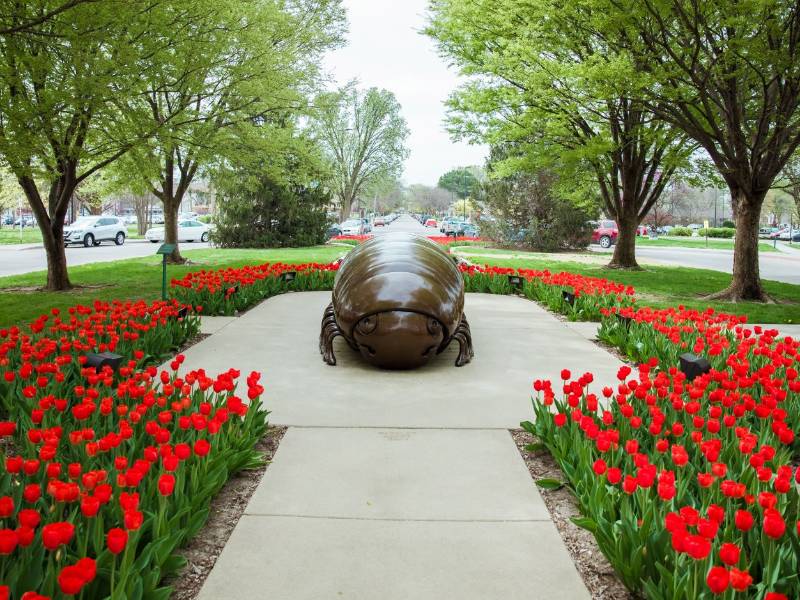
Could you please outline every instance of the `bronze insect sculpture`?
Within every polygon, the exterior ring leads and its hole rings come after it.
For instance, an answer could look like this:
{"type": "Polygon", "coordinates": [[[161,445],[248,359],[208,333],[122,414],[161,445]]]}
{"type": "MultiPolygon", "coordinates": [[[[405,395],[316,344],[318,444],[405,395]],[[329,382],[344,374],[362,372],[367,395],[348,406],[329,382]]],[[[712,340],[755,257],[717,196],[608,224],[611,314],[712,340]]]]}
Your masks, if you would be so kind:
{"type": "Polygon", "coordinates": [[[356,247],[344,259],[335,278],[331,302],[323,314],[319,346],[324,361],[332,366],[336,364],[333,348],[333,339],[340,335],[372,365],[390,369],[409,369],[423,365],[433,356],[442,352],[455,339],[460,345],[455,364],[461,366],[469,362],[474,355],[469,325],[464,314],[464,279],[452,258],[436,243],[422,236],[398,232],[374,237],[356,247]]]}

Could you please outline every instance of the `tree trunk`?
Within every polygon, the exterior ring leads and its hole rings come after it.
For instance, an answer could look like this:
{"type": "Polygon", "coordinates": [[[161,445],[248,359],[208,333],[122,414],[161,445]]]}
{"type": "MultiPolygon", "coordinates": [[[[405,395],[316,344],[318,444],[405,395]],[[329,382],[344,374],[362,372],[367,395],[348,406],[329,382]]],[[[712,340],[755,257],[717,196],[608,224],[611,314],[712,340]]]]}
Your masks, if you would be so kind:
{"type": "Polygon", "coordinates": [[[614,249],[612,259],[608,265],[609,268],[624,269],[640,269],[635,256],[636,234],[638,226],[638,221],[636,218],[618,218],[617,222],[619,233],[614,249]]]}
{"type": "Polygon", "coordinates": [[[23,176],[18,179],[34,215],[41,233],[46,253],[48,271],[46,289],[50,291],[64,291],[72,288],[68,272],[63,235],[64,221],[68,206],[75,188],[73,179],[64,176],[52,182],[50,196],[56,200],[50,203],[52,214],[48,214],[36,184],[31,177],[23,176]]]}
{"type": "Polygon", "coordinates": [[[175,244],[175,249],[168,259],[168,262],[175,264],[183,264],[187,261],[180,253],[178,241],[178,211],[180,206],[180,202],[170,195],[165,194],[163,199],[165,243],[175,244]]]}
{"type": "Polygon", "coordinates": [[[736,232],[733,262],[733,275],[731,283],[725,290],[711,295],[707,299],[724,300],[735,302],[740,300],[765,301],[766,299],[760,279],[758,237],[761,208],[765,194],[749,197],[737,190],[731,190],[731,197],[736,199],[735,203],[737,208],[735,212],[736,232]]]}
{"type": "Polygon", "coordinates": [[[351,213],[352,207],[352,197],[346,196],[342,198],[341,213],[341,221],[343,222],[349,218],[351,213]]]}
{"type": "Polygon", "coordinates": [[[46,252],[48,267],[47,282],[46,289],[52,291],[61,291],[70,289],[72,286],[68,273],[64,242],[63,239],[63,221],[58,219],[48,224],[42,224],[40,221],[40,227],[46,252]]]}

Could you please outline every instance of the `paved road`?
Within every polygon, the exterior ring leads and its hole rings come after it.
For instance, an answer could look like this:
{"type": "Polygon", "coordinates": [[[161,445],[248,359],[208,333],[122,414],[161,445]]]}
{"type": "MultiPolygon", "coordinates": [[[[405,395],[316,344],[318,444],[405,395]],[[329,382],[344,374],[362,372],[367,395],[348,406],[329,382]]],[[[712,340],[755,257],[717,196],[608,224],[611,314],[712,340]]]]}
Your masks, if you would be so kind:
{"type": "Polygon", "coordinates": [[[372,234],[379,235],[391,231],[402,231],[424,235],[443,235],[435,228],[424,226],[411,216],[407,215],[400,215],[394,222],[387,226],[373,228],[372,234]]]}
{"type": "MultiPolygon", "coordinates": [[[[733,251],[667,247],[655,248],[640,247],[635,248],[638,257],[665,264],[708,269],[731,273],[733,261],[733,251]]],[[[765,253],[760,253],[760,272],[762,279],[780,281],[800,285],[800,253],[765,253]]],[[[610,253],[610,250],[602,250],[593,245],[592,250],[599,252],[610,253]]]]}
{"type": "MultiPolygon", "coordinates": [[[[67,261],[70,266],[154,255],[158,245],[142,240],[127,240],[123,246],[117,246],[109,242],[104,242],[98,247],[71,246],[66,249],[67,261]]],[[[47,269],[46,256],[43,246],[39,244],[25,244],[21,245],[0,245],[0,276],[16,275],[47,269]]],[[[208,243],[181,244],[182,249],[195,249],[210,247],[208,243]]]]}

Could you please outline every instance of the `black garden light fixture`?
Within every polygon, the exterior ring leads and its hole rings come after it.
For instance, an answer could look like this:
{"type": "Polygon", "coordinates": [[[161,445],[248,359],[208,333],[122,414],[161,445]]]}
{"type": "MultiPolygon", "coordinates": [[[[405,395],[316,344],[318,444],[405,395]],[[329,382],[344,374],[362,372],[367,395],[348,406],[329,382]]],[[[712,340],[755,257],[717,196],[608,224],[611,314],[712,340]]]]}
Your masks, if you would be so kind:
{"type": "Polygon", "coordinates": [[[633,318],[625,316],[619,313],[616,313],[616,317],[621,325],[622,325],[627,329],[629,329],[633,318]]]}
{"type": "Polygon", "coordinates": [[[156,253],[158,255],[162,255],[163,258],[162,263],[162,300],[167,300],[167,260],[168,256],[172,255],[175,250],[176,246],[175,244],[163,243],[158,249],[156,253]]]}
{"type": "Polygon", "coordinates": [[[562,293],[562,297],[564,301],[565,302],[571,306],[573,306],[575,302],[575,297],[574,293],[563,290],[562,293]]]}
{"type": "Polygon", "coordinates": [[[93,367],[96,372],[100,372],[103,368],[107,366],[111,367],[113,371],[118,371],[118,370],[123,358],[121,355],[105,351],[107,352],[95,353],[91,353],[87,354],[85,367],[93,367]]]}
{"type": "Polygon", "coordinates": [[[290,283],[294,281],[297,275],[296,271],[287,271],[281,274],[281,280],[286,283],[290,283]]]}
{"type": "Polygon", "coordinates": [[[679,356],[680,365],[680,369],[686,376],[687,380],[691,381],[698,376],[709,372],[711,368],[709,361],[703,357],[699,357],[691,353],[685,353],[679,356]]]}
{"type": "Polygon", "coordinates": [[[188,306],[184,306],[179,309],[177,316],[178,319],[183,319],[187,317],[188,315],[188,306]]]}
{"type": "Polygon", "coordinates": [[[522,277],[518,275],[508,275],[508,281],[512,288],[518,289],[522,287],[523,283],[522,277]]]}

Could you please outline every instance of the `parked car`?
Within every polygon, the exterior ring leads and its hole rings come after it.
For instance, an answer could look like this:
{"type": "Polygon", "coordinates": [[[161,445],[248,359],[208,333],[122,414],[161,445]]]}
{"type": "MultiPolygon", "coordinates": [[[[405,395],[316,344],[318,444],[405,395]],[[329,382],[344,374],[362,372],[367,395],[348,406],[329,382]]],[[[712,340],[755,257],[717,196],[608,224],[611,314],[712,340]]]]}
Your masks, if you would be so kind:
{"type": "Polygon", "coordinates": [[[330,238],[342,235],[342,231],[341,227],[337,224],[333,224],[328,227],[326,234],[326,239],[330,239],[330,238]]]}
{"type": "Polygon", "coordinates": [[[479,229],[476,225],[465,223],[457,235],[470,238],[475,238],[479,237],[479,229]]]}
{"type": "Polygon", "coordinates": [[[768,237],[769,239],[788,240],[790,235],[790,229],[789,227],[785,227],[777,230],[770,233],[768,237]]]}
{"type": "Polygon", "coordinates": [[[364,228],[364,234],[369,234],[372,230],[372,226],[369,219],[365,218],[360,219],[362,220],[364,228]]]}
{"type": "Polygon", "coordinates": [[[385,226],[386,224],[386,219],[383,217],[379,216],[374,218],[373,225],[374,227],[385,226]]]}
{"type": "Polygon", "coordinates": [[[637,236],[648,236],[649,234],[649,230],[647,226],[643,225],[639,225],[638,227],[637,225],[637,236]]]}
{"type": "Polygon", "coordinates": [[[86,216],[80,217],[73,223],[65,228],[63,233],[65,246],[71,244],[82,243],[85,247],[94,246],[99,246],[102,241],[114,241],[116,245],[124,245],[127,230],[123,219],[113,216],[100,216],[86,216]]]}
{"type": "Polygon", "coordinates": [[[447,234],[447,229],[451,224],[459,221],[460,219],[457,217],[450,216],[445,218],[439,222],[439,229],[441,233],[447,234]]]}
{"type": "Polygon", "coordinates": [[[357,218],[355,219],[349,219],[345,221],[339,226],[341,231],[341,235],[364,235],[365,233],[364,224],[362,220],[357,218]]]}
{"type": "Polygon", "coordinates": [[[603,220],[598,222],[593,231],[592,235],[591,242],[599,244],[603,248],[608,248],[615,244],[619,234],[616,222],[609,220],[603,220]]]}
{"type": "Polygon", "coordinates": [[[432,218],[428,218],[425,222],[425,227],[430,227],[437,228],[437,223],[436,219],[432,218]]]}
{"type": "MultiPolygon", "coordinates": [[[[197,241],[204,242],[208,242],[210,235],[210,226],[199,221],[193,220],[183,220],[178,222],[178,242],[193,242],[197,241]]],[[[165,229],[162,227],[148,229],[145,234],[145,238],[153,243],[163,242],[165,238],[165,229]]]]}
{"type": "Polygon", "coordinates": [[[457,235],[459,231],[463,230],[463,226],[466,225],[466,221],[463,218],[454,217],[449,219],[445,220],[443,228],[443,232],[447,235],[457,235]]]}

